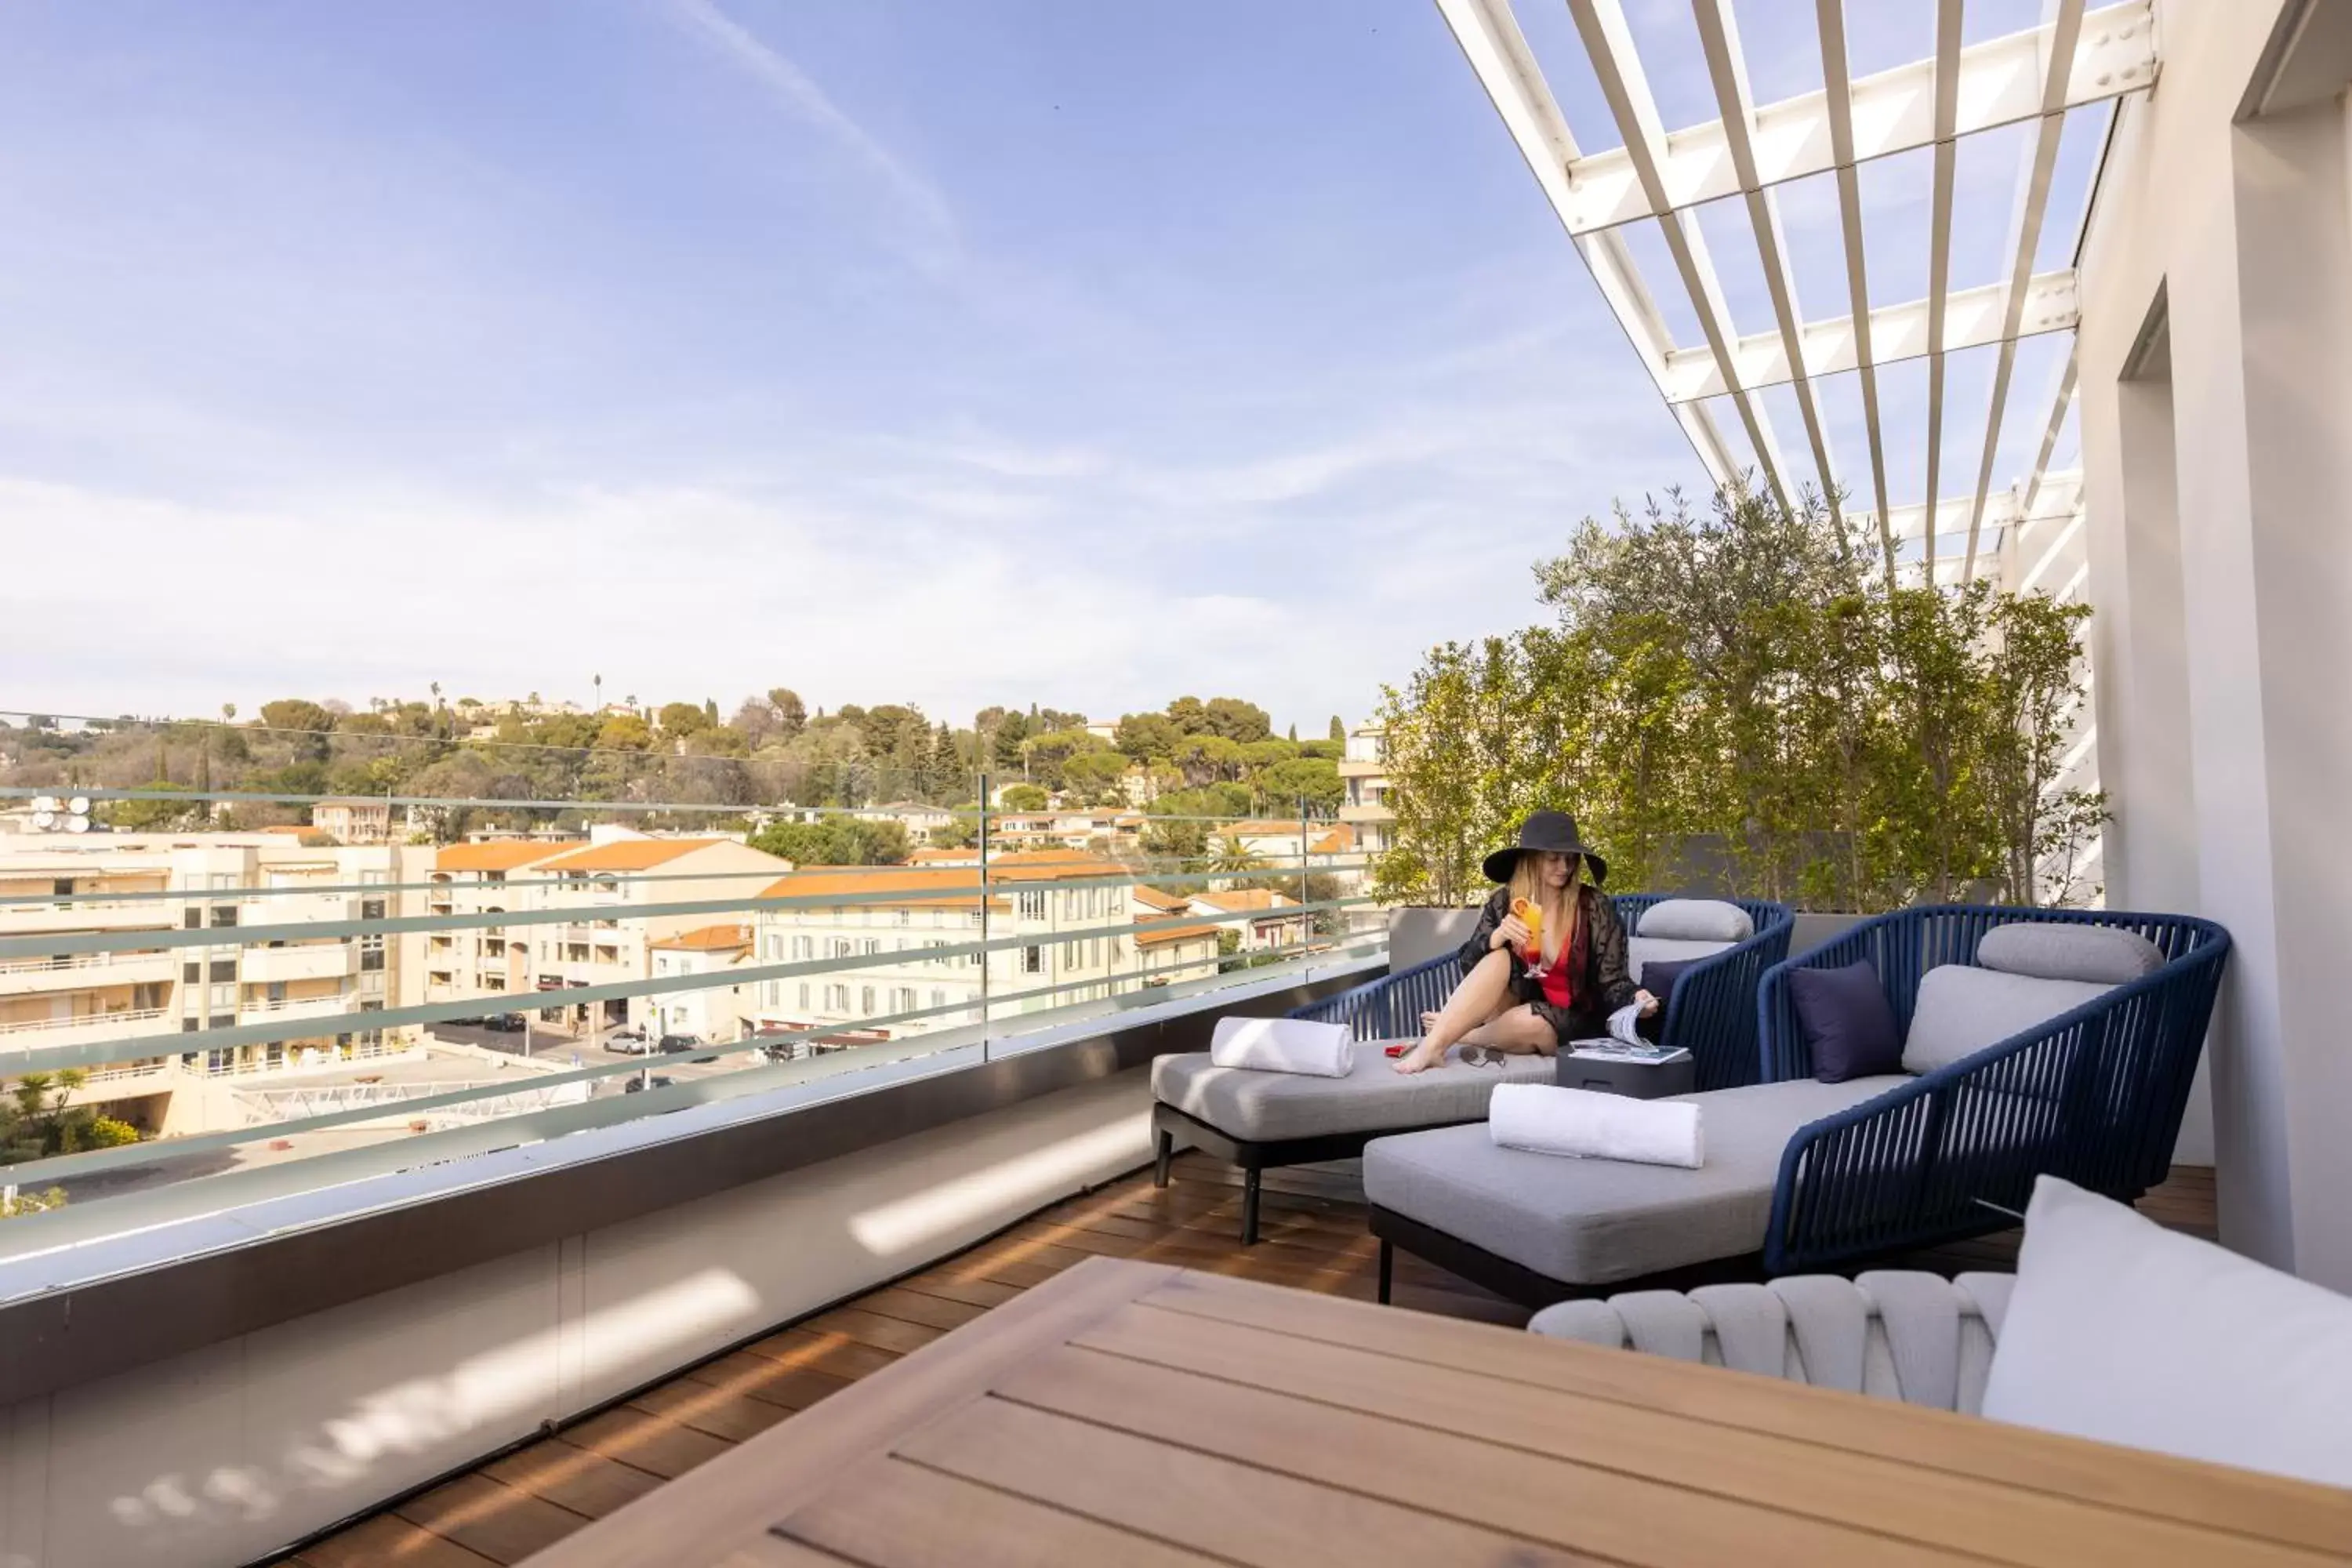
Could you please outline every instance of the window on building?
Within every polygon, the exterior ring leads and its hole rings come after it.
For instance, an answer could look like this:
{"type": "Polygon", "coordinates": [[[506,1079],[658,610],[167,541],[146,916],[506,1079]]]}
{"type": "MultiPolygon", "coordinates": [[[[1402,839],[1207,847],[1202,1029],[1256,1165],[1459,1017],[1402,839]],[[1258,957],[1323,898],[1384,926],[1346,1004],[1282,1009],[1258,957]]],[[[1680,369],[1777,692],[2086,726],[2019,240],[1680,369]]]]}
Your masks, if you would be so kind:
{"type": "Polygon", "coordinates": [[[881,943],[879,939],[869,939],[863,940],[862,948],[864,955],[878,955],[881,952],[881,943]]]}
{"type": "Polygon", "coordinates": [[[943,989],[935,987],[930,990],[930,1004],[933,1008],[944,1007],[947,1004],[947,994],[943,989]]]}
{"type": "Polygon", "coordinates": [[[845,1014],[848,1007],[848,988],[842,984],[830,984],[825,987],[824,999],[826,1011],[835,1014],[845,1014]]]}
{"type": "Polygon", "coordinates": [[[202,910],[194,907],[185,907],[183,912],[184,929],[199,929],[203,922],[202,910]]]}
{"type": "Polygon", "coordinates": [[[893,991],[892,1009],[898,1013],[912,1013],[919,1005],[916,990],[910,987],[899,987],[893,991]]]}
{"type": "Polygon", "coordinates": [[[234,905],[215,905],[211,908],[210,923],[214,928],[233,927],[237,925],[237,908],[234,905]]]}
{"type": "Polygon", "coordinates": [[[382,972],[385,966],[385,952],[381,946],[373,948],[363,948],[361,954],[361,970],[364,973],[382,972]]]}
{"type": "Polygon", "coordinates": [[[838,958],[844,958],[853,955],[854,944],[851,939],[836,938],[830,942],[830,955],[838,958]]]}
{"type": "Polygon", "coordinates": [[[1016,893],[1016,911],[1022,918],[1043,920],[1045,915],[1047,895],[1044,890],[1025,889],[1016,893]]]}
{"type": "Polygon", "coordinates": [[[798,987],[798,1005],[804,1010],[810,1006],[811,997],[811,985],[807,983],[801,983],[798,987]]]}
{"type": "Polygon", "coordinates": [[[379,899],[363,899],[361,905],[361,914],[362,919],[372,921],[384,919],[386,906],[385,900],[379,899]]]}
{"type": "Polygon", "coordinates": [[[872,985],[860,987],[860,1012],[862,1016],[872,1016],[876,1011],[876,990],[872,985]]]}
{"type": "Polygon", "coordinates": [[[904,908],[895,910],[895,922],[900,926],[906,926],[912,923],[912,910],[904,908]]]}
{"type": "Polygon", "coordinates": [[[1030,945],[1021,949],[1022,960],[1022,972],[1025,973],[1041,973],[1045,972],[1044,949],[1041,945],[1030,945]]]}
{"type": "Polygon", "coordinates": [[[192,984],[199,983],[203,977],[203,963],[199,962],[186,962],[182,965],[182,976],[184,983],[192,984]]]}

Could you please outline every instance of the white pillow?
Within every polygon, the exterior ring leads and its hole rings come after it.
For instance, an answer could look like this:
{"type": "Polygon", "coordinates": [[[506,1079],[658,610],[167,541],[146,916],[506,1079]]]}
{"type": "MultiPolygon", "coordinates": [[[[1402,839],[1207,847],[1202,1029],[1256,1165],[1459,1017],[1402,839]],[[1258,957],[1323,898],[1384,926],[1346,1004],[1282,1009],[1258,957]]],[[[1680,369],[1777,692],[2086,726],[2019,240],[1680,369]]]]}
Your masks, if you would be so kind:
{"type": "Polygon", "coordinates": [[[1648,908],[1639,918],[1637,931],[1643,937],[1680,941],[1731,943],[1746,941],[1755,933],[1751,917],[1736,904],[1716,900],[1666,899],[1648,908]]]}
{"type": "Polygon", "coordinates": [[[2352,1300],[2189,1237],[2167,1231],[2129,1208],[2043,1174],[2029,1206],[2016,1285],[1998,1340],[1981,1411],[1989,1418],[2145,1449],[2352,1488],[2352,1300]]]}

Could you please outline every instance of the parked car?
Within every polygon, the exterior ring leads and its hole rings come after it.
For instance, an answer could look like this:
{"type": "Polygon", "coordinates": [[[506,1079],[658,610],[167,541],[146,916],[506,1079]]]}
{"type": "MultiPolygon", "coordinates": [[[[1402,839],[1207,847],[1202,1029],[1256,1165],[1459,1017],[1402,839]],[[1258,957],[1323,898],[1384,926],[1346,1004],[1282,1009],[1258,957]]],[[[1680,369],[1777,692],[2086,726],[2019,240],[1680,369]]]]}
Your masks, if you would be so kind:
{"type": "Polygon", "coordinates": [[[635,1093],[649,1089],[666,1089],[673,1086],[676,1080],[672,1078],[665,1075],[651,1075],[649,1082],[643,1077],[629,1078],[624,1083],[624,1093],[635,1093]]]}
{"type": "Polygon", "coordinates": [[[605,1047],[615,1053],[628,1055],[652,1054],[654,1047],[646,1033],[640,1030],[634,1033],[626,1032],[616,1033],[605,1039],[605,1047]]]}
{"type": "Polygon", "coordinates": [[[528,1026],[527,1020],[521,1013],[507,1012],[491,1016],[486,1019],[483,1026],[494,1032],[517,1033],[526,1032],[528,1026]]]}
{"type": "MultiPolygon", "coordinates": [[[[702,1048],[706,1044],[699,1036],[692,1034],[667,1034],[661,1036],[656,1049],[660,1054],[685,1054],[702,1048]]],[[[698,1065],[714,1062],[718,1059],[714,1055],[692,1058],[698,1065]]]]}

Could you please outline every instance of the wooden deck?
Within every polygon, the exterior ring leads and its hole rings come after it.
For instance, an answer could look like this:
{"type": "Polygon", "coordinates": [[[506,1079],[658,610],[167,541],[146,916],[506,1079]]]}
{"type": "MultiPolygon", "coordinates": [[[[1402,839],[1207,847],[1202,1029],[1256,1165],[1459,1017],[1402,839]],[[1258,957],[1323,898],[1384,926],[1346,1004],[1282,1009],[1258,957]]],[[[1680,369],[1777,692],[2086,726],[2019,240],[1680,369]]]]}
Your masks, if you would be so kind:
{"type": "MultiPolygon", "coordinates": [[[[718,1358],[280,1560],[311,1568],[399,1563],[404,1568],[471,1568],[514,1563],[1089,1256],[1140,1258],[1368,1300],[1374,1299],[1377,1245],[1365,1230],[1353,1164],[1268,1173],[1258,1247],[1238,1247],[1239,1190],[1237,1174],[1199,1155],[1182,1156],[1165,1192],[1144,1173],[1060,1205],[955,1258],[718,1358]]],[[[1506,1323],[1524,1322],[1526,1310],[1400,1254],[1393,1298],[1401,1307],[1506,1323]]],[[[2139,1206],[2166,1226],[2210,1237],[2216,1218],[2210,1170],[2182,1167],[2139,1206]]],[[[1901,1260],[1946,1273],[2012,1265],[2018,1232],[2008,1232],[1901,1260]]]]}

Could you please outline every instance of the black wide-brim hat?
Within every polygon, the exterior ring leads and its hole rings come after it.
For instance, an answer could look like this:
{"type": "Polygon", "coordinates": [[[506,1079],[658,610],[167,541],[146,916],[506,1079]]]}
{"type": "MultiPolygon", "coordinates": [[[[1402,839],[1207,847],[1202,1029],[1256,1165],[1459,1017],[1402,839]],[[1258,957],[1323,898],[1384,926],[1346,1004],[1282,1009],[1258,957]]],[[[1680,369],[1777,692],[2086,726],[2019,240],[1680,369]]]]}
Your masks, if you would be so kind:
{"type": "Polygon", "coordinates": [[[1594,883],[1604,883],[1608,868],[1604,858],[1583,844],[1573,816],[1562,811],[1543,810],[1533,813],[1522,823],[1517,845],[1496,850],[1485,858],[1484,869],[1490,880],[1499,884],[1509,881],[1520,855],[1528,851],[1554,852],[1582,857],[1591,866],[1594,883]]]}

